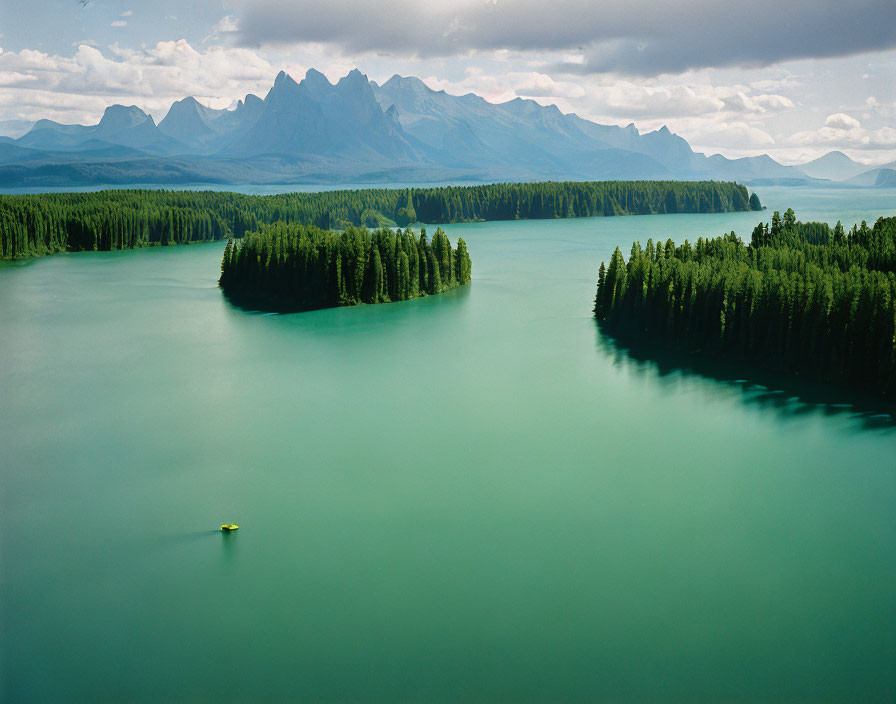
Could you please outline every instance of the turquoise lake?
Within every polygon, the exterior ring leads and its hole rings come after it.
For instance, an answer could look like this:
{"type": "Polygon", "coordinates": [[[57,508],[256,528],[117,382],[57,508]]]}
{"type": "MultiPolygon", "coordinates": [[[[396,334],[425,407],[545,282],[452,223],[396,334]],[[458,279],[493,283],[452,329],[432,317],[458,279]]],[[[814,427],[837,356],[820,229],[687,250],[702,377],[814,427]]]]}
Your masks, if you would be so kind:
{"type": "Polygon", "coordinates": [[[0,702],[894,702],[896,695],[896,428],[890,409],[838,391],[774,384],[748,370],[704,373],[632,355],[601,335],[590,315],[598,267],[618,243],[627,254],[633,239],[715,236],[733,230],[747,240],[756,221],[791,205],[800,219],[853,222],[896,213],[896,190],[758,188],[766,213],[652,216],[446,225],[452,244],[463,235],[473,260],[473,284],[434,298],[280,316],[248,312],[227,304],[216,285],[224,242],[123,252],[64,254],[0,267],[0,702]],[[228,536],[217,529],[223,521],[241,524],[228,536]]]}

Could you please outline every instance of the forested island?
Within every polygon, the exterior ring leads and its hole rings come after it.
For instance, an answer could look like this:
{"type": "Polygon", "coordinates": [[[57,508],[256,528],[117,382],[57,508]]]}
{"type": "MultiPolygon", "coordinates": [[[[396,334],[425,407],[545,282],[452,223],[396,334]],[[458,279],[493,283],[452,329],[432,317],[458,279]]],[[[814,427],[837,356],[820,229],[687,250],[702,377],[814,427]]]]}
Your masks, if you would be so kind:
{"type": "Polygon", "coordinates": [[[870,228],[864,221],[847,232],[839,222],[832,230],[826,223],[798,223],[792,209],[782,215],[775,211],[770,224],[757,224],[748,246],[733,233],[712,239],[698,239],[696,244],[648,241],[645,248],[635,241],[627,262],[617,246],[608,265],[600,265],[594,313],[603,328],[624,340],[657,341],[690,352],[757,364],[766,369],[796,373],[822,381],[849,385],[894,399],[896,394],[896,217],[881,218],[870,228]]]}
{"type": "Polygon", "coordinates": [[[379,227],[403,227],[415,223],[447,223],[473,221],[557,218],[665,213],[706,213],[762,209],[758,198],[741,185],[732,182],[606,181],[521,183],[457,187],[348,190],[257,196],[229,192],[142,190],[113,190],[85,193],[52,193],[0,196],[0,260],[33,257],[68,251],[104,251],[235,238],[274,222],[295,223],[340,230],[352,226],[379,227]]]}
{"type": "Polygon", "coordinates": [[[257,232],[248,233],[242,240],[228,242],[222,259],[220,285],[228,297],[236,303],[267,310],[294,311],[405,300],[440,293],[469,283],[471,279],[471,262],[464,240],[460,237],[454,250],[442,229],[437,229],[429,243],[424,227],[416,237],[410,229],[394,231],[385,227],[372,232],[363,227],[352,226],[338,233],[310,225],[280,222],[264,226],[257,232]]]}

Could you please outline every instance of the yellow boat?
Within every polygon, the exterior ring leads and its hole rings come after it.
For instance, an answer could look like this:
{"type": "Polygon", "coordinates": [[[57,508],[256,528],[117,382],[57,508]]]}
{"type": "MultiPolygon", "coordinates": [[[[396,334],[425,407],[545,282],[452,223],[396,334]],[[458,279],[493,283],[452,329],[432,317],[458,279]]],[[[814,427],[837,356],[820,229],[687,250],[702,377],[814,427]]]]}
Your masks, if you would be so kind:
{"type": "Polygon", "coordinates": [[[220,528],[222,532],[229,532],[237,530],[240,527],[236,524],[222,524],[220,528]]]}

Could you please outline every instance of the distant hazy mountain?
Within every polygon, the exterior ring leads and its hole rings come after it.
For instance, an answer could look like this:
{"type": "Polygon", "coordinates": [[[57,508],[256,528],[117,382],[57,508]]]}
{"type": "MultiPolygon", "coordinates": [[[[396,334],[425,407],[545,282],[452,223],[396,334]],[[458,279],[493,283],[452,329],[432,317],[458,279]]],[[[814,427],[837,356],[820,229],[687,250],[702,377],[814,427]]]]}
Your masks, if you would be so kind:
{"type": "MultiPolygon", "coordinates": [[[[877,178],[874,185],[877,186],[896,187],[896,168],[880,168],[877,173],[877,178]]],[[[891,166],[896,167],[896,162],[891,166]]]]}
{"type": "Polygon", "coordinates": [[[212,109],[202,105],[192,96],[174,103],[158,126],[159,131],[185,145],[192,150],[202,152],[220,148],[224,142],[244,133],[256,122],[263,109],[263,102],[256,96],[249,94],[244,101],[239,101],[235,110],[212,109]]]}
{"type": "Polygon", "coordinates": [[[47,120],[39,120],[31,130],[17,141],[19,145],[42,150],[66,149],[77,150],[94,150],[101,145],[115,145],[135,148],[151,154],[172,154],[182,151],[186,146],[160,132],[152,117],[135,106],[112,105],[106,109],[100,122],[96,126],[66,125],[47,120]]]}
{"type": "Polygon", "coordinates": [[[896,161],[868,168],[867,164],[864,168],[867,169],[858,175],[844,181],[844,185],[857,186],[892,186],[896,185],[893,181],[893,176],[892,172],[896,169],[896,161]]]}
{"type": "Polygon", "coordinates": [[[687,142],[665,128],[641,135],[633,124],[626,127],[600,125],[571,114],[564,115],[554,106],[542,106],[532,100],[516,99],[495,105],[474,94],[455,96],[428,88],[419,78],[396,76],[382,85],[371,84],[382,108],[396,107],[398,119],[407,132],[434,150],[440,163],[485,170],[497,177],[506,172],[527,169],[534,177],[569,178],[623,178],[790,179],[807,180],[805,174],[793,167],[782,166],[769,157],[756,157],[733,160],[717,155],[710,157],[693,152],[687,142]]]}
{"type": "Polygon", "coordinates": [[[89,139],[89,134],[95,128],[78,125],[69,125],[57,123],[46,119],[41,119],[36,122],[30,131],[17,140],[18,144],[24,147],[30,147],[40,149],[62,149],[75,147],[89,139]]]}
{"type": "Polygon", "coordinates": [[[783,166],[767,156],[733,159],[695,153],[686,141],[665,128],[642,135],[632,124],[626,127],[601,125],[522,98],[495,105],[474,94],[456,96],[430,89],[418,78],[396,76],[379,86],[354,69],[334,85],[312,68],[300,83],[281,71],[264,100],[250,94],[232,110],[211,109],[190,96],[174,103],[157,127],[151,116],[134,106],[110,106],[97,126],[65,125],[40,119],[25,136],[0,143],[0,181],[3,185],[153,182],[278,183],[541,180],[584,179],[709,179],[748,182],[807,183],[813,180],[799,168],[783,166]]]}
{"type": "Polygon", "coordinates": [[[800,170],[810,177],[820,179],[828,179],[832,181],[841,181],[849,179],[869,170],[869,166],[855,161],[840,151],[831,151],[823,156],[811,161],[799,165],[800,170]]]}
{"type": "Polygon", "coordinates": [[[300,84],[281,71],[265,99],[260,115],[248,131],[226,148],[229,155],[248,157],[264,154],[307,155],[353,159],[361,161],[389,165],[416,163],[426,160],[426,155],[414,149],[401,128],[377,103],[367,78],[357,70],[352,71],[333,86],[321,73],[311,68],[300,84]]]}
{"type": "Polygon", "coordinates": [[[637,174],[644,178],[669,177],[669,170],[648,155],[633,153],[588,135],[553,106],[543,107],[533,101],[517,99],[500,105],[492,104],[473,94],[454,96],[441,91],[433,91],[418,79],[395,76],[381,86],[370,83],[382,109],[391,111],[398,124],[419,143],[433,161],[457,168],[472,170],[486,178],[601,178],[615,172],[619,178],[630,178],[637,174]]]}

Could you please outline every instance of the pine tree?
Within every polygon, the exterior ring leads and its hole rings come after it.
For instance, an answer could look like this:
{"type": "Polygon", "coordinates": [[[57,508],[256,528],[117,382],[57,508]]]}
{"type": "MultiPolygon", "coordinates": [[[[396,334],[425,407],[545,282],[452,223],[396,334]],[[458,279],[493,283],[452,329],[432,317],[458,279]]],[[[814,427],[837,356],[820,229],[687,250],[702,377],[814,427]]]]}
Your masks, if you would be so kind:
{"type": "Polygon", "coordinates": [[[233,239],[228,239],[223,255],[221,266],[221,273],[219,279],[219,284],[223,286],[227,283],[225,280],[230,269],[231,262],[233,251],[233,239]]]}
{"type": "Polygon", "coordinates": [[[471,260],[465,242],[463,238],[458,238],[456,253],[456,263],[455,267],[456,275],[456,283],[459,285],[465,285],[471,281],[471,260]]]}

